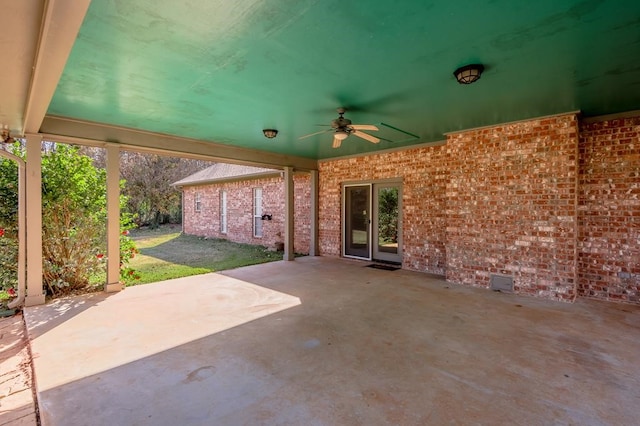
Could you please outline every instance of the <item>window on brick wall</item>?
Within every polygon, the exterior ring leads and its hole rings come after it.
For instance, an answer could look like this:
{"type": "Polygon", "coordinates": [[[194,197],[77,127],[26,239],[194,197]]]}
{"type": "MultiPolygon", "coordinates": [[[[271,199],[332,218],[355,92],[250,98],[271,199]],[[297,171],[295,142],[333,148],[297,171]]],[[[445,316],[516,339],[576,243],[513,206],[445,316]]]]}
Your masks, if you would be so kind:
{"type": "Polygon", "coordinates": [[[194,204],[194,209],[196,212],[200,212],[202,207],[201,194],[198,192],[195,193],[194,204]]]}
{"type": "Polygon", "coordinates": [[[254,188],[253,193],[253,233],[254,237],[262,237],[263,233],[262,208],[262,188],[254,188]]]}
{"type": "Polygon", "coordinates": [[[226,235],[227,231],[227,191],[222,190],[220,198],[220,232],[226,235]]]}

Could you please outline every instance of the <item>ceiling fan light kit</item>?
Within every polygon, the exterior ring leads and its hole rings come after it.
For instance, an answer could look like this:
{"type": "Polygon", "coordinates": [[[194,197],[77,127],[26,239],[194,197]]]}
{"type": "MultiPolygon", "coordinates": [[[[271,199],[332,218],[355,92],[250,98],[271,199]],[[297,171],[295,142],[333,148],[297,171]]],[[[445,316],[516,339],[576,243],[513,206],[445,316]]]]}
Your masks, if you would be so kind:
{"type": "Polygon", "coordinates": [[[277,136],[278,132],[278,130],[274,129],[263,129],[263,133],[266,138],[271,139],[275,138],[277,136]]]}
{"type": "Polygon", "coordinates": [[[480,79],[481,75],[484,70],[484,66],[481,64],[471,64],[459,68],[454,71],[454,75],[457,81],[461,84],[470,84],[480,79]]]}
{"type": "Polygon", "coordinates": [[[348,131],[341,130],[337,130],[334,135],[335,138],[341,140],[342,140],[346,139],[349,135],[350,134],[346,132],[348,131]]]}

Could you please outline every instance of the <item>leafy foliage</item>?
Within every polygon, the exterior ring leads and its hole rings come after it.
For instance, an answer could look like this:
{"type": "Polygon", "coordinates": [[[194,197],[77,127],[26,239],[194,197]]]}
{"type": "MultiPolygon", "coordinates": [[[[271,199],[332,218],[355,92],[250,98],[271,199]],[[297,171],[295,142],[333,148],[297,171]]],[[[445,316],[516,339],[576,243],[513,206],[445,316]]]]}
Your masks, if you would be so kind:
{"type": "Polygon", "coordinates": [[[17,231],[15,227],[10,228],[0,227],[0,291],[4,291],[13,288],[17,287],[17,270],[18,248],[17,231]]]}
{"type": "Polygon", "coordinates": [[[56,295],[83,288],[88,284],[88,277],[101,266],[92,249],[101,246],[105,234],[103,225],[104,221],[106,178],[106,172],[94,168],[89,158],[78,155],[75,148],[61,145],[42,158],[43,216],[43,240],[44,280],[49,294],[56,295]]]}
{"type": "Polygon", "coordinates": [[[148,154],[124,152],[121,157],[121,173],[127,184],[124,192],[127,196],[127,210],[131,213],[136,215],[138,225],[150,225],[153,229],[164,223],[181,223],[181,192],[171,184],[209,165],[207,162],[148,154]]]}
{"type": "Polygon", "coordinates": [[[125,230],[121,233],[120,240],[120,270],[121,280],[125,283],[130,283],[141,278],[140,274],[135,269],[130,266],[131,261],[139,252],[132,238],[129,237],[129,230],[125,230]]]}
{"type": "MultiPolygon", "coordinates": [[[[91,275],[104,272],[105,260],[106,228],[106,173],[104,169],[94,167],[91,159],[78,153],[78,148],[64,145],[56,145],[47,150],[42,159],[43,278],[47,293],[53,296],[64,295],[87,287],[91,275]]],[[[14,210],[17,209],[17,184],[10,191],[5,184],[18,181],[11,173],[11,161],[3,160],[0,169],[0,185],[7,193],[7,198],[14,210]]],[[[135,250],[133,243],[128,237],[126,230],[132,227],[130,215],[123,214],[120,221],[122,226],[120,264],[125,265],[135,250]]],[[[14,229],[18,218],[10,206],[0,211],[0,225],[4,224],[9,229],[14,229]]],[[[16,265],[17,249],[15,254],[0,255],[0,262],[16,265]]],[[[121,267],[121,280],[126,282],[135,279],[135,275],[128,269],[121,267]]],[[[17,146],[13,152],[24,157],[24,150],[17,146]]],[[[127,200],[121,197],[120,204],[123,205],[127,200]]],[[[15,281],[10,281],[10,285],[15,285],[15,281]]]]}
{"type": "MultiPolygon", "coordinates": [[[[17,224],[18,192],[18,167],[15,162],[2,157],[0,160],[0,275],[0,291],[5,291],[17,287],[17,263],[18,255],[17,224]]],[[[8,147],[9,152],[19,149],[18,145],[8,147]]]]}
{"type": "MultiPolygon", "coordinates": [[[[127,199],[127,203],[123,208],[132,215],[137,226],[150,226],[155,229],[161,224],[170,223],[180,223],[182,219],[181,214],[181,191],[170,184],[213,164],[207,161],[187,159],[124,151],[120,157],[120,172],[126,183],[122,190],[127,199]]],[[[105,161],[103,150],[92,148],[83,148],[82,152],[94,159],[94,164],[103,165],[105,161]]]]}
{"type": "Polygon", "coordinates": [[[398,209],[398,192],[397,188],[387,188],[379,192],[379,216],[378,220],[379,224],[379,236],[384,242],[391,243],[396,243],[398,239],[398,228],[397,230],[399,210],[398,209]]]}
{"type": "MultiPolygon", "coordinates": [[[[15,162],[2,157],[0,160],[0,200],[3,200],[0,203],[0,226],[6,227],[10,224],[17,223],[18,193],[18,167],[15,162]]],[[[10,148],[10,151],[20,148],[16,144],[15,148],[10,148]]]]}

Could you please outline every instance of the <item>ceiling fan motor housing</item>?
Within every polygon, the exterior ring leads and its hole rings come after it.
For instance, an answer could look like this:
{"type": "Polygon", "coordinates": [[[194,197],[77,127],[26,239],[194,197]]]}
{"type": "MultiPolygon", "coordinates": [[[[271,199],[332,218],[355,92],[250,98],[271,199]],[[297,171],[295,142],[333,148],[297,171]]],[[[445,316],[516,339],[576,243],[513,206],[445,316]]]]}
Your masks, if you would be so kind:
{"type": "Polygon", "coordinates": [[[333,143],[333,148],[338,148],[341,146],[341,142],[352,134],[373,143],[379,143],[380,139],[362,131],[363,130],[368,130],[375,131],[379,130],[377,126],[368,124],[362,124],[352,125],[352,121],[343,116],[346,110],[345,108],[338,108],[339,117],[331,121],[331,129],[313,133],[301,137],[298,139],[303,139],[334,130],[333,133],[334,138],[333,143]]]}
{"type": "Polygon", "coordinates": [[[344,117],[339,117],[338,119],[334,119],[332,122],[332,127],[337,129],[342,128],[344,128],[352,124],[352,121],[348,119],[342,118],[344,117]]]}

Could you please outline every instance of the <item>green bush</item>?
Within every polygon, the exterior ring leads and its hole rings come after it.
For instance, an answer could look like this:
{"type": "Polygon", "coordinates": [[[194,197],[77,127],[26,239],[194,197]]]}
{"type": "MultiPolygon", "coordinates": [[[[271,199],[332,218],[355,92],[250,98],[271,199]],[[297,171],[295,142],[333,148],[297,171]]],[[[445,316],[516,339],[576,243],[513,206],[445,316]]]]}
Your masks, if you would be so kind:
{"type": "Polygon", "coordinates": [[[18,243],[16,229],[14,228],[6,228],[0,225],[0,291],[8,291],[9,289],[17,287],[17,270],[18,248],[18,243]]]}
{"type": "MultiPolygon", "coordinates": [[[[78,148],[65,145],[57,145],[42,156],[43,280],[48,295],[59,296],[87,288],[91,276],[105,273],[106,226],[106,170],[94,167],[91,158],[78,153],[78,148]]],[[[17,216],[17,173],[13,174],[13,169],[17,169],[15,163],[9,160],[2,160],[0,167],[0,186],[9,201],[0,211],[0,227],[13,230],[16,226],[17,216]]],[[[9,277],[17,262],[17,241],[15,233],[9,234],[5,231],[0,259],[5,271],[4,264],[10,265],[0,278],[4,281],[7,274],[6,286],[15,286],[16,280],[9,277]]],[[[127,230],[132,227],[129,215],[123,214],[121,218],[121,280],[125,282],[133,280],[136,275],[124,266],[136,248],[127,235],[127,230]]],[[[24,150],[19,146],[14,146],[15,155],[24,156],[24,150]]],[[[121,207],[126,201],[121,198],[121,207]]]]}
{"type": "Polygon", "coordinates": [[[0,291],[4,291],[17,287],[17,267],[18,251],[17,228],[18,186],[18,167],[15,162],[2,157],[0,160],[0,274],[0,291]]]}

